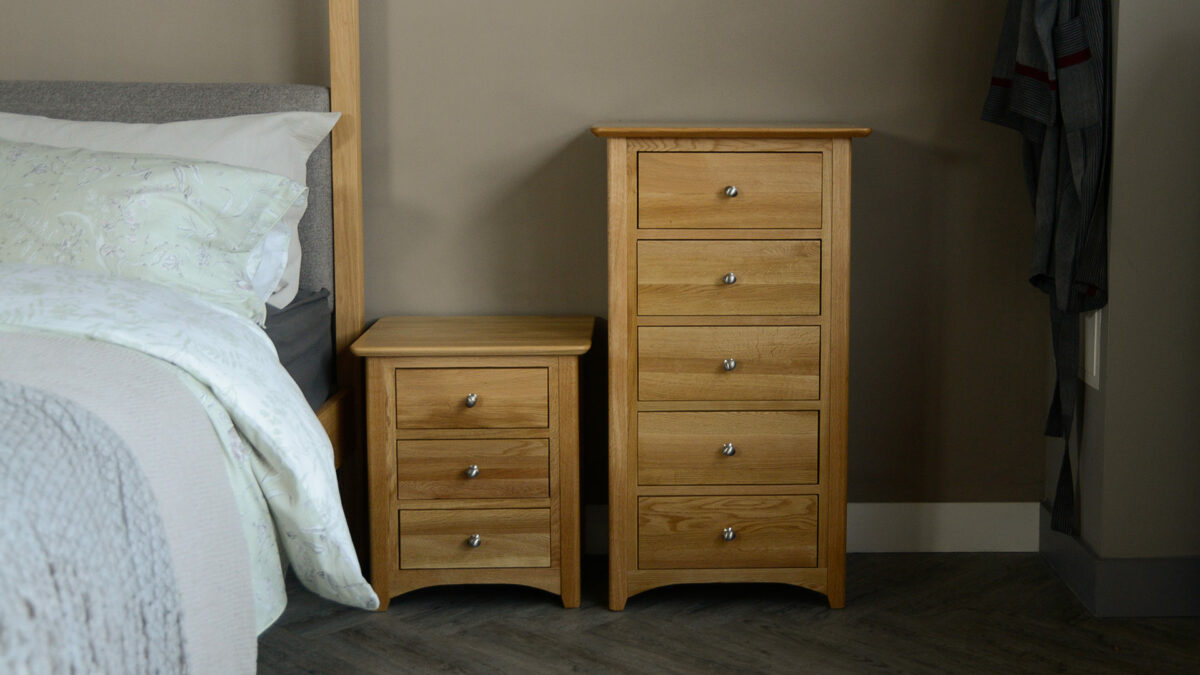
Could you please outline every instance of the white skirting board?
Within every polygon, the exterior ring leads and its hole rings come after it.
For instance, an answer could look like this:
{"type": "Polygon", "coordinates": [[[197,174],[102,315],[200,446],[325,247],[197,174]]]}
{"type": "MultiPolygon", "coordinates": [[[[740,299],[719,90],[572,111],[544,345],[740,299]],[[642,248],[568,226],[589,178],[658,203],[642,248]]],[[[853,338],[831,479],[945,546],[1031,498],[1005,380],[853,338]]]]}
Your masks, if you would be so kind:
{"type": "Polygon", "coordinates": [[[1035,552],[1039,550],[1039,502],[976,503],[972,502],[946,502],[942,503],[849,503],[847,513],[847,551],[852,552],[1035,552]]]}
{"type": "MultiPolygon", "coordinates": [[[[847,549],[849,553],[862,552],[1035,552],[1039,550],[1039,504],[1035,502],[978,503],[972,502],[941,502],[937,503],[849,503],[847,517],[847,549]]],[[[607,511],[605,505],[586,505],[584,513],[584,553],[591,555],[602,555],[607,553],[607,511]]]]}

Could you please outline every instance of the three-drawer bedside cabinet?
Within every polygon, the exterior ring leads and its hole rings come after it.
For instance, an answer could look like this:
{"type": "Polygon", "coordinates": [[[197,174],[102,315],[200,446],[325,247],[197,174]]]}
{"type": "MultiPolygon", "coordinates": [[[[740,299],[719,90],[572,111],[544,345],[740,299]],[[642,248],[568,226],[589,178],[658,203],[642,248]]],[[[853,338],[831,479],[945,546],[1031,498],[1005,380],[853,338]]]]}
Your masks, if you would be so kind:
{"type": "Polygon", "coordinates": [[[777,582],[806,587],[825,594],[831,607],[844,606],[851,139],[869,134],[866,128],[598,126],[592,132],[607,140],[609,283],[609,607],[622,610],[630,596],[668,583],[777,582]]]}
{"type": "Polygon", "coordinates": [[[520,584],[559,594],[565,607],[580,606],[578,357],[591,348],[592,317],[382,317],[350,347],[353,353],[366,359],[366,424],[371,577],[383,611],[392,597],[422,587],[445,584],[520,584]]]}

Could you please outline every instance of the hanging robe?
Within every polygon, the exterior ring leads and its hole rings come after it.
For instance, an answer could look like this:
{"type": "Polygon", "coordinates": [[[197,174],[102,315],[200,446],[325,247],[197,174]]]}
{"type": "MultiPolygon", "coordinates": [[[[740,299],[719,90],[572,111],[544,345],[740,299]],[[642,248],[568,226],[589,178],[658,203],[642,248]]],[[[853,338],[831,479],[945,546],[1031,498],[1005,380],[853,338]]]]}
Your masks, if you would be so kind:
{"type": "Polygon", "coordinates": [[[1053,503],[1051,525],[1055,531],[1078,534],[1069,444],[1074,416],[1079,404],[1080,312],[1102,308],[1107,302],[1107,228],[1111,125],[1111,8],[1109,0],[1009,0],[982,119],[1017,130],[1022,136],[1024,172],[1035,215],[1034,248],[1029,281],[1048,295],[1055,360],[1056,385],[1046,425],[1046,435],[1064,438],[1063,458],[1053,503]]]}

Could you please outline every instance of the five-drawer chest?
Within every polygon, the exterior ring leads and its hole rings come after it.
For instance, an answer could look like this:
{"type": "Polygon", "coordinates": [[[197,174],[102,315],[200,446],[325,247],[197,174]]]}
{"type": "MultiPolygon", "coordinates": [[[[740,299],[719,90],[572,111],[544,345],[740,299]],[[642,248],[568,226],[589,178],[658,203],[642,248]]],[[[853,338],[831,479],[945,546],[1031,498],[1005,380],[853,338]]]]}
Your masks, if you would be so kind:
{"type": "Polygon", "coordinates": [[[596,126],[592,131],[608,143],[609,341],[609,607],[622,610],[631,595],[666,584],[721,582],[782,582],[824,592],[832,608],[844,605],[851,139],[869,134],[866,128],[596,126]]]}
{"type": "Polygon", "coordinates": [[[392,597],[420,587],[445,584],[516,584],[532,586],[560,595],[565,607],[580,606],[578,357],[591,347],[593,317],[502,317],[383,317],[351,346],[353,353],[366,359],[367,453],[371,580],[384,610],[392,597]]]}

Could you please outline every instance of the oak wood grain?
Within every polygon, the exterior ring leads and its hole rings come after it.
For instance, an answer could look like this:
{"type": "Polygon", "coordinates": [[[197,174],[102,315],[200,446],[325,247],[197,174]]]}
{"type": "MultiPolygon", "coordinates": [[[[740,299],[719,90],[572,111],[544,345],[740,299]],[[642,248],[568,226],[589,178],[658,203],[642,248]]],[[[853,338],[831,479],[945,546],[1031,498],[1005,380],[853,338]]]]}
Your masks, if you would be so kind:
{"type": "Polygon", "coordinates": [[[549,496],[549,439],[480,440],[476,439],[451,440],[403,440],[396,443],[396,459],[398,483],[397,499],[532,498],[549,496]],[[473,465],[478,473],[472,477],[466,470],[473,465]]]}
{"type": "Polygon", "coordinates": [[[821,243],[813,240],[676,241],[639,241],[638,246],[638,262],[637,308],[639,315],[820,315],[821,263],[821,243]]]}
{"type": "Polygon", "coordinates": [[[638,481],[640,485],[803,484],[817,483],[818,477],[818,413],[814,411],[740,412],[655,412],[638,414],[638,481]],[[722,454],[726,443],[732,446],[733,455],[722,454]]]}
{"type": "Polygon", "coordinates": [[[537,368],[399,368],[395,370],[396,388],[395,402],[397,426],[403,428],[544,428],[549,425],[547,369],[537,368]],[[468,406],[466,398],[473,393],[476,397],[474,405],[468,406]]]}
{"type": "Polygon", "coordinates": [[[643,229],[664,228],[822,228],[822,161],[820,153],[752,153],[642,152],[638,159],[638,227],[643,229]],[[725,190],[732,187],[737,189],[736,196],[729,196],[725,190]]]}
{"type": "Polygon", "coordinates": [[[808,484],[731,484],[709,485],[639,485],[636,489],[638,496],[694,496],[769,495],[799,494],[820,496],[825,488],[816,482],[808,484]]]}
{"type": "Polygon", "coordinates": [[[551,508],[554,501],[551,497],[531,498],[526,497],[518,498],[495,497],[486,499],[476,498],[447,498],[428,499],[401,499],[397,501],[397,505],[400,510],[459,509],[482,508],[551,508]]]}
{"type": "MultiPolygon", "coordinates": [[[[870,134],[870,128],[742,124],[741,126],[596,125],[594,134],[608,139],[609,173],[610,449],[609,449],[610,569],[609,608],[623,609],[630,594],[651,586],[708,581],[780,581],[827,592],[831,607],[842,607],[845,545],[845,385],[829,378],[846,365],[848,296],[838,285],[848,282],[849,139],[870,134]],[[809,567],[646,569],[638,563],[646,557],[640,532],[639,499],[778,498],[792,496],[822,503],[808,517],[809,567]],[[692,414],[804,413],[809,419],[797,461],[789,462],[777,451],[747,471],[722,473],[717,456],[690,463],[693,444],[714,444],[688,423],[692,414]],[[752,290],[746,283],[744,298],[721,292],[739,290],[736,284],[763,271],[783,276],[752,290]],[[814,250],[750,256],[752,248],[807,242],[814,250]],[[752,274],[735,270],[708,271],[722,249],[752,274]],[[735,285],[718,286],[718,275],[735,272],[735,285]],[[799,276],[788,277],[788,265],[808,263],[799,276]],[[656,415],[679,415],[672,423],[656,425],[656,415]],[[722,368],[722,361],[733,357],[733,371],[722,368]],[[738,188],[736,197],[723,189],[731,184],[738,188]]],[[[781,546],[796,545],[795,538],[785,538],[781,546]]]]}
{"type": "MultiPolygon", "coordinates": [[[[401,594],[428,587],[449,585],[462,586],[494,585],[501,584],[525,586],[542,590],[555,594],[561,594],[561,574],[559,569],[544,567],[498,567],[490,568],[469,567],[463,568],[401,569],[394,570],[391,585],[394,593],[401,594]]],[[[472,589],[472,594],[478,599],[485,594],[479,589],[472,589]]],[[[463,608],[466,613],[474,612],[474,608],[463,608]]],[[[488,589],[493,594],[498,589],[488,589]]],[[[556,608],[556,612],[561,613],[562,608],[556,608]]]]}
{"type": "Polygon", "coordinates": [[[370,575],[372,586],[380,600],[380,611],[385,611],[391,598],[390,585],[391,571],[397,567],[396,556],[398,545],[398,517],[395,505],[396,473],[394,448],[389,431],[395,427],[395,408],[392,404],[395,381],[389,364],[377,359],[368,359],[366,363],[368,390],[366,412],[366,476],[368,507],[370,575]]]}
{"type": "MultiPolygon", "coordinates": [[[[340,112],[341,116],[331,132],[333,224],[334,290],[335,306],[334,315],[337,382],[339,386],[355,393],[342,404],[351,407],[361,405],[361,366],[349,350],[350,345],[363,332],[365,312],[363,268],[362,163],[359,22],[358,0],[328,0],[331,111],[340,112]]],[[[361,412],[342,413],[354,422],[344,427],[335,442],[341,446],[341,453],[358,452],[356,447],[360,436],[361,412]]],[[[362,470],[360,461],[356,470],[362,470]]]]}
{"type": "Polygon", "coordinates": [[[640,569],[630,573],[630,596],[664,586],[678,584],[699,584],[730,583],[734,584],[759,583],[789,584],[822,593],[827,592],[827,570],[823,568],[812,568],[760,567],[756,568],[708,568],[686,569],[640,569]]]}
{"type": "Polygon", "coordinates": [[[781,400],[777,401],[755,400],[685,401],[638,401],[636,410],[644,412],[701,411],[734,411],[807,410],[824,410],[826,405],[823,400],[781,400]]]}
{"type": "Polygon", "coordinates": [[[601,137],[624,138],[669,138],[676,139],[697,138],[701,139],[724,138],[772,139],[860,137],[868,136],[872,130],[866,127],[830,125],[719,125],[701,126],[670,124],[638,125],[599,124],[590,128],[594,134],[601,137]]]}
{"type": "Polygon", "coordinates": [[[641,497],[638,501],[639,569],[798,567],[812,567],[816,565],[817,543],[817,497],[806,495],[744,495],[740,496],[667,497],[641,497]],[[725,528],[733,528],[734,538],[726,541],[722,535],[725,528]]]}
{"type": "Polygon", "coordinates": [[[638,329],[638,399],[643,400],[799,400],[820,398],[820,328],[808,326],[746,326],[742,327],[642,327],[638,329]],[[727,370],[723,365],[726,359],[734,359],[735,369],[727,370]]]}
{"type": "Polygon", "coordinates": [[[501,316],[461,317],[390,316],[381,318],[372,326],[372,330],[354,343],[353,352],[360,356],[413,356],[578,355],[586,352],[591,346],[593,318],[588,316],[501,316]]]}
{"type": "Polygon", "coordinates": [[[608,418],[609,503],[608,507],[609,545],[609,607],[620,610],[625,605],[628,569],[634,562],[627,549],[634,535],[631,504],[633,483],[629,478],[632,460],[629,454],[631,409],[633,394],[632,373],[635,367],[635,351],[630,348],[632,328],[630,301],[631,269],[629,223],[636,202],[628,192],[636,186],[636,157],[628,153],[628,141],[623,138],[611,138],[607,144],[608,205],[607,241],[608,245],[608,385],[609,395],[608,418]]]}
{"type": "Polygon", "coordinates": [[[341,388],[321,405],[316,412],[317,417],[327,435],[331,439],[335,468],[341,466],[343,452],[349,448],[349,444],[343,441],[344,436],[350,431],[349,426],[352,422],[346,420],[346,413],[349,408],[348,389],[341,388]]]}
{"type": "Polygon", "coordinates": [[[830,310],[829,389],[828,470],[824,480],[827,487],[827,539],[825,543],[826,564],[830,570],[827,595],[832,608],[844,607],[845,585],[847,463],[848,433],[850,258],[851,227],[850,214],[851,153],[849,140],[835,140],[832,156],[831,181],[833,196],[831,201],[832,219],[830,310]]]}
{"type": "Polygon", "coordinates": [[[551,567],[550,509],[438,509],[434,510],[404,510],[399,515],[400,569],[551,567]],[[480,535],[480,545],[472,548],[466,541],[474,534],[480,535]]]}
{"type": "Polygon", "coordinates": [[[559,535],[559,563],[561,570],[561,585],[560,592],[563,606],[567,608],[578,608],[581,602],[581,512],[579,441],[579,368],[578,359],[573,357],[560,357],[558,367],[559,396],[558,401],[558,475],[553,479],[559,491],[557,512],[559,516],[558,525],[552,529],[559,535]]]}
{"type": "MultiPolygon", "coordinates": [[[[564,607],[579,606],[578,399],[578,321],[557,327],[557,338],[544,333],[531,342],[533,353],[491,348],[476,338],[458,340],[458,353],[390,345],[388,339],[407,340],[402,334],[379,335],[390,330],[386,324],[373,326],[359,341],[376,347],[366,359],[368,373],[370,492],[372,503],[372,582],[385,607],[393,596],[431,585],[513,583],[561,593],[564,607]],[[466,545],[468,536],[478,533],[485,539],[477,549],[466,545]],[[464,470],[473,463],[479,465],[480,475],[468,480],[464,470]],[[466,393],[477,393],[476,406],[465,406],[466,393]],[[486,409],[492,405],[491,417],[470,415],[486,409]],[[482,424],[517,424],[518,426],[478,426],[482,424]]],[[[450,344],[459,326],[480,325],[473,321],[415,321],[423,325],[421,341],[450,344]]],[[[509,331],[497,338],[511,347],[517,336],[509,331]]],[[[590,318],[586,334],[590,346],[590,318]]]]}

